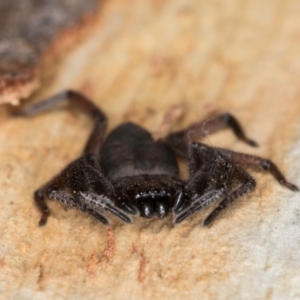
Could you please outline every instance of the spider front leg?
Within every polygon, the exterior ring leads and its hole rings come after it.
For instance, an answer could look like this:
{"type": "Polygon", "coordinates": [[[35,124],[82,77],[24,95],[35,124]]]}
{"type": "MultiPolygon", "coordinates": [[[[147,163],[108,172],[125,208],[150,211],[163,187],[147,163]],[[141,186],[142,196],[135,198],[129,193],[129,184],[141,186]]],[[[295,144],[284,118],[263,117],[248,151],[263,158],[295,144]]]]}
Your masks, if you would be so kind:
{"type": "Polygon", "coordinates": [[[252,176],[239,167],[236,167],[234,172],[235,180],[236,180],[240,182],[240,186],[236,189],[223,200],[219,203],[217,207],[207,216],[203,222],[203,225],[206,226],[210,225],[219,214],[237,199],[251,192],[255,189],[256,183],[252,176]]]}
{"type": "Polygon", "coordinates": [[[77,196],[79,191],[87,189],[85,178],[82,178],[83,171],[87,166],[86,158],[82,157],[69,165],[59,174],[39,189],[34,193],[34,199],[38,209],[43,213],[39,222],[40,227],[46,225],[48,218],[50,214],[50,211],[46,203],[46,199],[54,200],[58,201],[67,207],[76,208],[82,211],[92,215],[95,217],[105,225],[109,224],[108,220],[102,215],[97,213],[83,204],[77,196]]]}
{"type": "Polygon", "coordinates": [[[35,192],[35,203],[42,213],[42,217],[38,225],[42,226],[46,224],[48,217],[50,213],[45,201],[47,198],[61,202],[65,206],[75,208],[93,216],[107,226],[110,222],[98,210],[105,210],[110,212],[126,222],[131,223],[131,219],[120,209],[114,205],[113,199],[114,195],[114,189],[110,182],[101,174],[99,165],[94,155],[85,155],[70,164],[58,175],[48,183],[35,192]]]}
{"type": "Polygon", "coordinates": [[[182,205],[183,209],[179,208],[174,222],[179,223],[181,222],[203,208],[211,204],[221,200],[219,205],[205,220],[203,224],[207,225],[212,222],[215,217],[232,202],[236,199],[251,191],[255,188],[255,182],[253,178],[241,168],[225,158],[217,151],[213,148],[199,143],[191,143],[188,147],[188,161],[190,174],[190,178],[186,186],[186,193],[188,197],[182,205]],[[237,184],[238,186],[232,193],[232,191],[237,184]]]}
{"type": "Polygon", "coordinates": [[[105,225],[109,225],[109,221],[104,216],[89,208],[85,205],[77,201],[70,195],[66,192],[53,189],[51,186],[43,191],[43,188],[38,190],[35,194],[35,199],[37,206],[42,210],[42,216],[39,223],[39,226],[43,226],[46,225],[48,216],[49,216],[50,212],[46,204],[45,199],[46,197],[52,200],[56,200],[63,204],[65,207],[69,207],[78,209],[96,218],[105,225]]]}

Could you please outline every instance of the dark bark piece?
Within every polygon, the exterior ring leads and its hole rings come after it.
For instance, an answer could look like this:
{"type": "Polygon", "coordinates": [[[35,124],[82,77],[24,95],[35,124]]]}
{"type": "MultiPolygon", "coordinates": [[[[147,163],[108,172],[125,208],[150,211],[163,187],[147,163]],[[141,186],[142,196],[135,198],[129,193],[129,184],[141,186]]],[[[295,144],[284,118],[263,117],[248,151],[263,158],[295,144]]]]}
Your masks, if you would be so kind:
{"type": "Polygon", "coordinates": [[[49,53],[53,44],[64,30],[75,28],[82,21],[96,13],[100,0],[90,0],[82,1],[60,0],[47,1],[27,0],[22,1],[14,0],[2,0],[0,3],[0,18],[1,22],[0,27],[0,103],[9,102],[13,104],[17,104],[20,98],[28,97],[38,85],[38,70],[46,52],[49,53]]]}

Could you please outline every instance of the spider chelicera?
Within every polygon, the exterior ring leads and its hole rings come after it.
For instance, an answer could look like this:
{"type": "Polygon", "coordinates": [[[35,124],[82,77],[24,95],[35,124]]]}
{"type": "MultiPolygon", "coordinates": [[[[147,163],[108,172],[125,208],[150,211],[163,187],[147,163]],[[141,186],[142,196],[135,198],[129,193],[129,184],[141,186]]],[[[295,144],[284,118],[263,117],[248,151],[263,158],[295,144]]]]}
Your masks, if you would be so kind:
{"type": "Polygon", "coordinates": [[[94,126],[83,151],[82,156],[69,164],[57,175],[37,190],[34,194],[35,203],[42,214],[39,225],[45,225],[50,212],[45,199],[60,201],[64,206],[76,208],[94,217],[107,226],[109,222],[102,212],[108,211],[127,223],[133,222],[129,215],[139,215],[145,218],[162,218],[172,212],[174,216],[174,223],[178,224],[198,211],[211,204],[217,204],[211,213],[205,218],[203,225],[209,225],[227,207],[237,199],[254,190],[256,183],[252,176],[245,171],[244,167],[270,172],[279,183],[293,191],[299,191],[298,187],[287,181],[274,163],[269,160],[255,156],[231,151],[226,149],[211,147],[195,141],[201,139],[206,135],[227,127],[233,131],[237,138],[255,148],[257,144],[246,136],[239,123],[233,116],[227,113],[193,124],[185,129],[170,134],[162,139],[154,140],[150,133],[138,125],[131,123],[124,123],[117,127],[105,138],[107,126],[107,119],[104,113],[88,99],[79,93],[72,91],[67,91],[56,95],[16,113],[17,116],[32,116],[49,109],[66,99],[73,105],[92,117],[94,121],[94,126]],[[185,181],[180,179],[176,155],[187,160],[189,172],[189,179],[185,181]]]}

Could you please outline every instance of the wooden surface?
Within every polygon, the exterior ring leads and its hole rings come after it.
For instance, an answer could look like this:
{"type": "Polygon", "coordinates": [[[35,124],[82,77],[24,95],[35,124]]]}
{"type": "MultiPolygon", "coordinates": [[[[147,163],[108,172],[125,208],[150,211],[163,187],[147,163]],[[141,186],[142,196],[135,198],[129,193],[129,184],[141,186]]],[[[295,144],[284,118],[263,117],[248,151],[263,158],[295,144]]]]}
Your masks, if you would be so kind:
{"type": "MultiPolygon", "coordinates": [[[[201,223],[208,210],[202,212],[174,228],[171,217],[160,221],[134,220],[134,225],[126,225],[111,217],[113,225],[106,228],[91,218],[73,210],[64,211],[58,203],[50,203],[52,213],[46,228],[37,227],[40,215],[33,203],[32,192],[80,154],[91,127],[89,119],[74,110],[62,109],[30,119],[12,119],[8,117],[10,109],[2,108],[1,114],[0,151],[1,180],[0,225],[0,299],[239,299],[300,299],[300,263],[300,193],[294,193],[280,186],[270,175],[252,173],[258,182],[256,191],[240,200],[217,220],[211,228],[202,228],[201,223]]],[[[104,6],[94,31],[79,45],[44,72],[44,86],[29,100],[34,101],[68,88],[76,88],[91,97],[109,116],[109,130],[127,119],[136,122],[152,132],[156,131],[165,114],[172,105],[184,105],[184,115],[173,128],[180,128],[215,112],[231,112],[240,120],[248,134],[261,145],[256,150],[238,142],[231,132],[225,130],[206,139],[205,143],[270,158],[279,166],[290,181],[299,185],[300,135],[300,2],[295,0],[213,1],[142,1],[110,0],[104,6]],[[48,72],[55,72],[55,80],[47,79],[48,72]]]]}

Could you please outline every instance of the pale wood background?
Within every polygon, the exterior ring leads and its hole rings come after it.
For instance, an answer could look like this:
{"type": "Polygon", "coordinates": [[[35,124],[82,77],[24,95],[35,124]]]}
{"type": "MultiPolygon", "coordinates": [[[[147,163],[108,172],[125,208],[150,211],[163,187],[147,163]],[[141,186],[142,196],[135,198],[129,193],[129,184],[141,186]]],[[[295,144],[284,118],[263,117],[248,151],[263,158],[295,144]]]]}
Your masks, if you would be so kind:
{"type": "MultiPolygon", "coordinates": [[[[136,220],[132,226],[125,225],[112,217],[113,226],[106,228],[91,218],[72,210],[64,211],[58,203],[51,203],[52,214],[45,228],[38,228],[39,214],[32,201],[33,191],[79,155],[91,127],[89,119],[72,110],[59,110],[30,119],[12,119],[8,117],[9,109],[1,108],[0,153],[1,157],[0,248],[0,299],[223,299],[300,299],[300,263],[300,197],[276,183],[269,174],[253,174],[257,180],[257,189],[253,194],[240,200],[208,229],[200,226],[206,211],[174,227],[170,218],[159,221],[136,220]]],[[[300,1],[294,0],[215,1],[181,0],[166,1],[111,0],[106,3],[99,16],[99,20],[93,32],[70,52],[64,53],[43,71],[44,86],[29,101],[34,101],[68,88],[75,88],[90,96],[108,115],[110,129],[126,120],[134,121],[153,132],[157,129],[166,111],[174,104],[184,105],[184,115],[175,127],[181,127],[215,112],[231,112],[240,120],[249,135],[260,144],[260,148],[253,149],[237,141],[228,130],[205,139],[208,144],[225,147],[270,158],[277,163],[289,180],[299,185],[300,129],[300,1]]]]}

